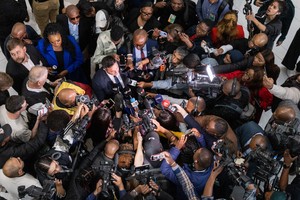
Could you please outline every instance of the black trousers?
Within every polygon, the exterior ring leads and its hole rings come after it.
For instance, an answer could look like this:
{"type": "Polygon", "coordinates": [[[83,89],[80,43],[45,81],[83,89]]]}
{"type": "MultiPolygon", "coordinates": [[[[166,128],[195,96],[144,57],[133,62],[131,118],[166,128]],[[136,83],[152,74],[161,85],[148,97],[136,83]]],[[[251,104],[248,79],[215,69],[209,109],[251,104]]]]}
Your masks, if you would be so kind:
{"type": "MultiPolygon", "coordinates": [[[[300,54],[300,28],[299,28],[294,37],[283,60],[282,59],[282,63],[287,69],[291,70],[294,70],[295,68],[296,63],[300,54]]],[[[300,72],[300,64],[298,61],[296,71],[299,72],[300,72]]]]}

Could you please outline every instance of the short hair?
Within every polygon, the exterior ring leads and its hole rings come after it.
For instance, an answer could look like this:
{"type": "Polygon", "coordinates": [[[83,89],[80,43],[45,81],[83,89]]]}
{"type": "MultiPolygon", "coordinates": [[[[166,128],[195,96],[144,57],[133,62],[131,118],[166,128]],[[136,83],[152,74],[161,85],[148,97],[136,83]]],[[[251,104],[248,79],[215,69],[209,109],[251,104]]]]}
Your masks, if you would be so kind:
{"type": "Polygon", "coordinates": [[[4,72],[0,72],[0,91],[3,91],[12,86],[14,81],[13,81],[12,77],[8,74],[4,72]]]}
{"type": "Polygon", "coordinates": [[[192,53],[188,54],[188,55],[184,57],[183,62],[184,65],[188,68],[194,68],[200,65],[201,65],[201,61],[198,55],[194,53],[192,53]]]}
{"type": "Polygon", "coordinates": [[[140,9],[147,7],[149,7],[153,8],[153,3],[150,1],[146,1],[142,3],[140,7],[140,9]]]}
{"type": "Polygon", "coordinates": [[[207,25],[209,28],[209,32],[212,28],[213,26],[213,22],[209,19],[207,18],[203,20],[198,23],[199,24],[203,23],[207,25]]]}
{"type": "Polygon", "coordinates": [[[215,123],[215,133],[218,134],[216,135],[220,137],[224,135],[228,130],[228,124],[226,120],[222,118],[216,118],[214,119],[215,123]]]}
{"type": "Polygon", "coordinates": [[[35,83],[41,80],[41,78],[47,74],[48,74],[48,71],[46,67],[40,66],[34,66],[30,71],[28,77],[29,81],[31,81],[31,82],[35,83]]]}
{"type": "Polygon", "coordinates": [[[186,47],[182,46],[181,46],[177,48],[173,51],[179,54],[181,62],[189,53],[189,52],[186,47]]]}
{"type": "Polygon", "coordinates": [[[10,38],[7,43],[6,46],[7,50],[10,51],[14,49],[18,46],[20,46],[22,49],[25,45],[24,42],[21,40],[17,38],[10,38]]]}
{"type": "Polygon", "coordinates": [[[278,4],[278,10],[280,13],[281,15],[284,10],[285,10],[286,6],[286,2],[281,0],[273,0],[272,4],[273,2],[277,2],[278,4]]]}
{"type": "Polygon", "coordinates": [[[109,68],[115,64],[117,62],[113,56],[110,55],[105,57],[102,59],[101,65],[102,63],[102,68],[104,69],[109,68]]]}
{"type": "Polygon", "coordinates": [[[70,117],[68,113],[64,110],[55,110],[51,112],[50,112],[47,118],[47,124],[50,130],[54,131],[56,131],[54,132],[63,130],[66,127],[70,120],[70,117]]]}
{"type": "Polygon", "coordinates": [[[174,40],[174,42],[178,42],[180,41],[179,34],[180,33],[182,33],[184,31],[182,26],[178,24],[171,24],[167,26],[166,26],[164,30],[166,32],[172,36],[174,40]]]}
{"type": "Polygon", "coordinates": [[[6,101],[5,107],[7,111],[11,113],[15,113],[21,109],[22,107],[23,102],[24,104],[25,98],[26,97],[17,95],[13,95],[9,97],[6,101]]]}
{"type": "Polygon", "coordinates": [[[213,157],[211,152],[207,149],[206,148],[202,148],[202,149],[199,155],[198,160],[199,165],[203,168],[206,169],[211,165],[213,161],[213,157]]]}

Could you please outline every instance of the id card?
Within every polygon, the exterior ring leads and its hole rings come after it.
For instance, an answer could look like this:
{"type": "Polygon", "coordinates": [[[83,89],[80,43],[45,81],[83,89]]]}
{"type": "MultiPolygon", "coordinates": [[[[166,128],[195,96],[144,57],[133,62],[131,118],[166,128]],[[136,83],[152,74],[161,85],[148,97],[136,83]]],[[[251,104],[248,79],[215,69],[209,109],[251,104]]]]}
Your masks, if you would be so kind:
{"type": "Polygon", "coordinates": [[[215,15],[212,13],[210,13],[209,18],[211,21],[215,21],[215,15]]]}
{"type": "Polygon", "coordinates": [[[176,16],[172,14],[171,13],[168,19],[168,22],[173,24],[175,22],[176,18],[176,16]]]}

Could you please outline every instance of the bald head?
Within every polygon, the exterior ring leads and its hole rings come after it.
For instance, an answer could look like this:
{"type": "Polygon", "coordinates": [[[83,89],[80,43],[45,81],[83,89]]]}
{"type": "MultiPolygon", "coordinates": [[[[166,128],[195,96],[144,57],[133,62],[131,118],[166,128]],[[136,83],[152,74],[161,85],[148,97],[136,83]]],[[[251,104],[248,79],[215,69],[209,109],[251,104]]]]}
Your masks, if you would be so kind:
{"type": "Polygon", "coordinates": [[[66,9],[66,14],[69,19],[69,21],[73,24],[79,24],[80,16],[80,10],[74,5],[69,5],[66,9]]]}
{"type": "Polygon", "coordinates": [[[133,34],[133,42],[134,46],[138,49],[142,49],[146,43],[148,38],[148,36],[147,32],[143,29],[137,29],[133,34]]]}
{"type": "Polygon", "coordinates": [[[276,121],[277,120],[278,120],[282,122],[286,123],[290,122],[294,120],[296,116],[295,110],[291,107],[287,106],[279,106],[275,111],[273,115],[276,121]]]}
{"type": "Polygon", "coordinates": [[[11,31],[11,35],[13,38],[17,38],[22,40],[24,38],[27,36],[26,30],[26,26],[22,23],[19,22],[15,23],[11,31]]]}
{"type": "Polygon", "coordinates": [[[4,164],[2,169],[5,176],[6,176],[10,178],[18,177],[24,174],[23,170],[24,164],[24,163],[20,158],[12,157],[11,158],[7,160],[5,164],[4,164]]]}
{"type": "Polygon", "coordinates": [[[188,100],[194,105],[194,109],[196,108],[199,113],[205,110],[206,106],[205,100],[201,97],[193,97],[188,100]]]}
{"type": "MultiPolygon", "coordinates": [[[[268,42],[268,36],[264,33],[259,33],[255,35],[254,36],[252,40],[252,41],[255,46],[260,48],[265,46],[268,42]]],[[[250,46],[248,46],[251,48],[254,48],[250,46]]]]}
{"type": "Polygon", "coordinates": [[[196,161],[195,169],[198,170],[202,170],[207,168],[211,165],[213,161],[213,157],[211,152],[208,149],[204,148],[200,148],[195,152],[193,157],[194,161],[196,161]]]}
{"type": "Polygon", "coordinates": [[[223,85],[223,92],[225,95],[234,97],[238,95],[240,92],[240,87],[241,87],[239,82],[238,80],[234,81],[234,79],[228,79],[230,80],[226,80],[223,85]]]}
{"type": "Polygon", "coordinates": [[[256,150],[257,147],[259,147],[263,149],[266,149],[268,145],[268,143],[266,137],[262,135],[258,134],[259,135],[255,135],[254,138],[253,136],[250,142],[249,146],[251,150],[256,150]]]}
{"type": "Polygon", "coordinates": [[[117,152],[119,148],[119,142],[117,140],[113,139],[113,140],[108,141],[105,147],[104,151],[106,156],[109,158],[113,159],[115,155],[116,151],[117,152]]]}
{"type": "Polygon", "coordinates": [[[76,94],[75,90],[69,88],[65,88],[61,90],[58,95],[57,95],[61,103],[66,106],[75,106],[75,97],[77,96],[77,92],[76,94]]]}

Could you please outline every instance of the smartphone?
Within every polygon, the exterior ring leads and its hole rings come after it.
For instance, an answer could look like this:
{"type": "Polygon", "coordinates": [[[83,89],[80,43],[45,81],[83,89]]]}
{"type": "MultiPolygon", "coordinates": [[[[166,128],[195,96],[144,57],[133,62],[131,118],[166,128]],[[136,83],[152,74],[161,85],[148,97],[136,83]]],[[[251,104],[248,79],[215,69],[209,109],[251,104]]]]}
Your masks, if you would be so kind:
{"type": "Polygon", "coordinates": [[[109,110],[110,109],[114,106],[115,103],[111,98],[107,101],[109,102],[105,104],[105,108],[106,106],[109,110]]]}
{"type": "Polygon", "coordinates": [[[48,110],[47,108],[43,106],[42,109],[38,110],[38,114],[37,112],[38,116],[43,116],[47,114],[48,110]]]}
{"type": "Polygon", "coordinates": [[[159,35],[162,37],[167,37],[167,32],[161,31],[160,30],[159,35]]]}

